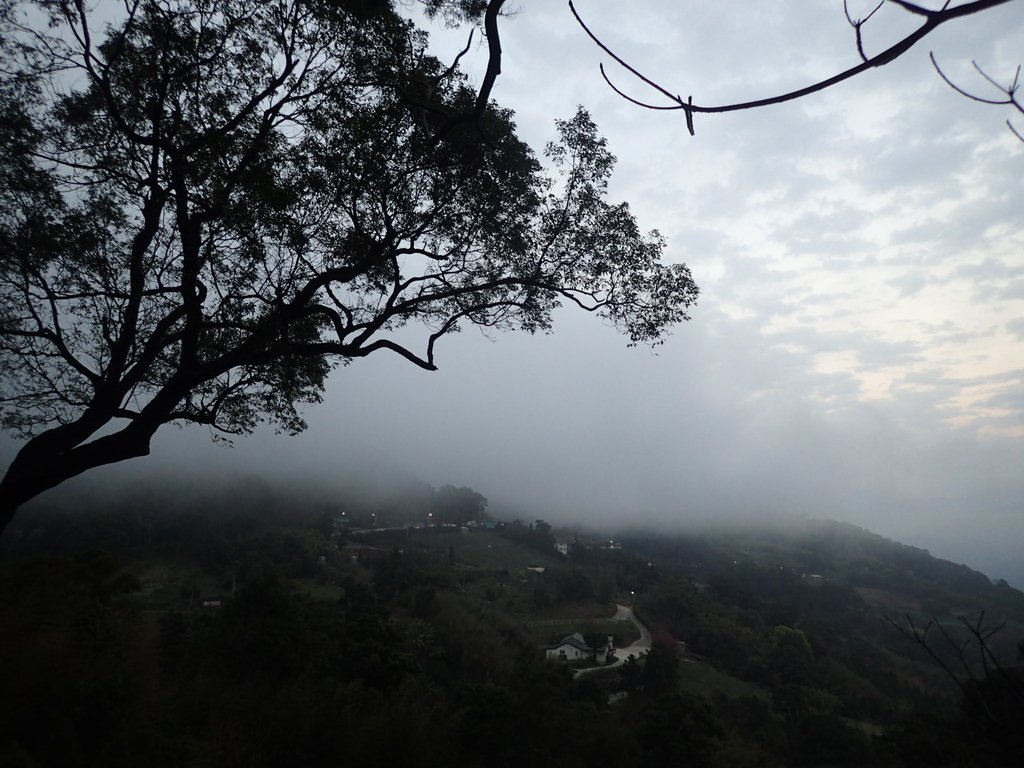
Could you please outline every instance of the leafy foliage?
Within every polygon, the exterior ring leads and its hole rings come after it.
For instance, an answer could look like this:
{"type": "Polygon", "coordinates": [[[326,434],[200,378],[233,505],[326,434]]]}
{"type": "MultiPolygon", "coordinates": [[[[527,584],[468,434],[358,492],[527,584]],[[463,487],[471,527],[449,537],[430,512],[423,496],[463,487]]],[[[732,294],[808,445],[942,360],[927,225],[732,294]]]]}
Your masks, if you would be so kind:
{"type": "Polygon", "coordinates": [[[386,349],[432,371],[436,341],[468,324],[504,330],[548,331],[556,308],[566,303],[603,316],[633,343],[659,343],[672,325],[684,320],[698,292],[685,265],[662,265],[662,237],[641,232],[627,205],[605,200],[614,160],[585,110],[557,123],[558,138],[546,148],[547,168],[516,135],[511,111],[483,102],[454,63],[447,67],[426,53],[426,37],[385,2],[143,0],[101,31],[83,3],[4,3],[0,31],[8,64],[0,78],[0,349],[3,425],[29,441],[4,478],[6,513],[44,489],[92,467],[145,454],[154,431],[167,422],[192,422],[229,435],[249,432],[264,418],[288,433],[303,429],[302,405],[317,402],[331,367],[386,349]],[[408,325],[422,331],[420,342],[399,330],[408,325]]]}

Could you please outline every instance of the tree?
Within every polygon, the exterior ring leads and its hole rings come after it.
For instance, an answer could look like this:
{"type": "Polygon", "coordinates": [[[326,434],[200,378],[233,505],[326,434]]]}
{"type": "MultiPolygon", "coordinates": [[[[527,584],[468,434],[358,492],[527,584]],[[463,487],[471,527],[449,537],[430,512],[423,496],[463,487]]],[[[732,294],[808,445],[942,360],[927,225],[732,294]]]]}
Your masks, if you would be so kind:
{"type": "Polygon", "coordinates": [[[488,99],[501,65],[497,21],[503,0],[430,4],[433,11],[482,19],[491,56],[479,91],[470,88],[457,59],[447,67],[426,53],[426,37],[384,0],[286,0],[260,4],[237,0],[133,0],[102,30],[84,1],[0,2],[0,281],[0,401],[5,429],[26,440],[0,483],[0,527],[29,499],[89,469],[147,454],[155,431],[168,422],[203,424],[218,436],[248,433],[263,419],[292,434],[304,427],[299,407],[318,401],[331,368],[386,349],[427,370],[435,370],[435,342],[466,325],[547,332],[561,302],[603,316],[635,343],[657,344],[694,302],[698,291],[685,264],[662,265],[662,238],[641,232],[627,205],[604,198],[614,159],[586,111],[557,123],[559,138],[545,149],[548,170],[516,135],[512,115],[488,99]],[[404,325],[423,330],[415,347],[410,334],[395,335],[404,325]]]}
{"type": "Polygon", "coordinates": [[[778,625],[769,632],[767,661],[774,675],[778,676],[781,680],[803,682],[808,676],[808,668],[813,660],[813,651],[803,631],[784,625],[778,625]]]}
{"type": "Polygon", "coordinates": [[[478,519],[487,507],[487,498],[470,488],[466,487],[457,488],[447,483],[437,490],[431,503],[436,512],[436,522],[451,523],[462,525],[469,521],[478,519]]]}
{"type": "MultiPolygon", "coordinates": [[[[993,651],[991,641],[1005,626],[1005,621],[996,625],[986,624],[983,610],[974,621],[958,615],[958,627],[949,628],[935,619],[931,619],[922,627],[917,625],[909,615],[905,617],[906,625],[886,616],[888,622],[923,651],[962,692],[962,720],[973,745],[983,756],[983,763],[994,765],[1019,765],[1024,755],[1024,743],[1019,726],[1021,706],[1024,701],[1024,666],[1003,666],[993,651]]],[[[1018,647],[1018,663],[1024,653],[1024,641],[1018,647]]]]}
{"type": "Polygon", "coordinates": [[[652,638],[651,648],[644,657],[643,674],[641,680],[646,691],[653,695],[668,694],[677,688],[680,665],[680,661],[676,641],[667,632],[660,632],[652,638]]]}
{"type": "MultiPolygon", "coordinates": [[[[887,65],[907,52],[925,37],[945,23],[983,12],[1007,3],[1011,0],[972,0],[955,5],[947,0],[936,10],[905,0],[888,0],[889,6],[895,6],[922,20],[918,28],[880,52],[868,56],[863,39],[863,27],[888,1],[882,0],[863,18],[852,16],[847,1],[842,2],[847,21],[854,31],[856,48],[860,62],[852,67],[797,90],[743,102],[720,105],[694,105],[692,95],[684,101],[678,90],[673,91],[638,70],[619,56],[588,27],[570,0],[569,7],[577,22],[590,38],[619,65],[631,75],[665,99],[667,103],[656,104],[629,95],[612,82],[602,63],[599,70],[606,83],[623,99],[642,108],[661,111],[683,111],[690,134],[695,134],[693,115],[697,113],[711,114],[753,109],[798,99],[831,87],[875,68],[887,65]]],[[[1020,82],[1020,66],[1009,86],[1003,86],[975,63],[974,68],[988,84],[1003,95],[998,98],[987,98],[968,91],[954,83],[941,69],[935,57],[931,54],[932,64],[944,81],[962,95],[982,103],[1009,106],[1024,115],[1024,105],[1017,98],[1020,82]]],[[[1007,126],[1023,142],[1024,136],[1008,119],[1007,126]]]]}

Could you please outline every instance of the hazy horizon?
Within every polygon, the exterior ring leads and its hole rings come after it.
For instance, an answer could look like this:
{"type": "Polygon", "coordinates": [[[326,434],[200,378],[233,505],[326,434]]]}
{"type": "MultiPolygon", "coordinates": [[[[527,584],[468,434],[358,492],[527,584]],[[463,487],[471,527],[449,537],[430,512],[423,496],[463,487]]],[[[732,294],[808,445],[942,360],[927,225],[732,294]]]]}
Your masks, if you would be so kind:
{"type": "MultiPolygon", "coordinates": [[[[31,528],[33,513],[53,508],[86,514],[107,508],[144,504],[158,511],[177,512],[197,509],[243,511],[247,505],[305,505],[300,511],[345,507],[353,503],[372,506],[393,500],[409,489],[427,485],[436,489],[446,484],[468,486],[488,498],[488,514],[496,520],[531,522],[541,518],[558,528],[583,532],[600,537],[640,532],[669,536],[692,536],[733,531],[745,532],[791,530],[819,522],[847,523],[905,545],[929,551],[930,555],[975,569],[994,580],[1001,579],[1024,591],[1024,568],[1012,557],[1002,560],[989,551],[971,552],[965,540],[908,540],[826,513],[814,514],[777,510],[765,515],[764,510],[738,509],[729,514],[708,515],[685,511],[685,503],[677,509],[636,508],[618,515],[597,516],[547,505],[536,506],[489,494],[486,487],[460,482],[432,481],[392,465],[382,474],[381,465],[341,467],[334,475],[280,466],[274,471],[248,469],[235,462],[223,462],[231,467],[213,472],[199,460],[176,467],[142,461],[115,466],[78,478],[33,500],[22,509],[15,523],[31,528]]],[[[235,452],[232,448],[218,447],[217,451],[235,452]]]]}
{"type": "MultiPolygon", "coordinates": [[[[667,241],[666,258],[688,263],[702,292],[692,317],[658,349],[633,348],[596,318],[560,310],[552,336],[486,335],[473,328],[437,344],[438,373],[425,372],[384,351],[333,372],[322,404],[305,410],[310,429],[294,439],[262,428],[230,449],[213,446],[204,430],[166,428],[156,436],[151,457],[90,473],[89,484],[116,486],[147,475],[177,477],[190,486],[241,473],[263,478],[413,475],[432,485],[470,486],[489,498],[494,509],[514,509],[555,522],[588,521],[605,527],[624,521],[671,527],[697,521],[807,516],[845,521],[1024,587],[1024,215],[1024,145],[1005,128],[1005,111],[969,101],[942,82],[929,62],[929,50],[956,81],[981,90],[972,58],[999,80],[1011,79],[1024,51],[1024,4],[1015,2],[945,26],[897,61],[817,96],[763,110],[697,118],[692,138],[680,113],[656,113],[630,106],[607,88],[597,68],[606,58],[575,24],[565,3],[529,4],[501,23],[503,63],[492,97],[515,111],[520,133],[539,154],[555,122],[585,105],[619,161],[609,192],[612,200],[627,200],[642,229],[660,229],[667,241]]],[[[623,56],[700,103],[722,103],[784,92],[857,63],[857,50],[841,4],[790,1],[755,6],[631,3],[627,18],[611,0],[579,0],[579,13],[623,56]]],[[[864,29],[866,47],[876,52],[912,28],[915,20],[888,2],[864,29]]],[[[446,30],[431,28],[436,54],[450,62],[465,43],[467,30],[446,30]]],[[[485,49],[476,45],[462,61],[475,84],[482,78],[485,49]]],[[[646,98],[620,71],[608,70],[623,89],[646,98]]],[[[866,14],[874,4],[849,3],[852,15],[866,14]]],[[[16,444],[0,442],[2,467],[16,444]]]]}

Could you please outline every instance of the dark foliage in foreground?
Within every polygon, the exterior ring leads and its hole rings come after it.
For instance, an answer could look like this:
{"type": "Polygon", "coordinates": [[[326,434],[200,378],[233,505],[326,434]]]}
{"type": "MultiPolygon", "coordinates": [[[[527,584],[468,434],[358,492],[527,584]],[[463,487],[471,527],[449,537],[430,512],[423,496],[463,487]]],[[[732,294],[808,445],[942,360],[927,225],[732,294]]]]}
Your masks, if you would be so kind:
{"type": "MultiPolygon", "coordinates": [[[[237,766],[334,765],[457,766],[730,765],[743,766],[1016,766],[1021,746],[1006,726],[1019,712],[1019,670],[982,680],[960,701],[910,645],[830,570],[828,582],[812,587],[773,564],[774,579],[754,555],[742,565],[721,542],[676,541],[676,564],[652,554],[660,542],[641,539],[620,552],[576,542],[566,561],[533,545],[552,532],[544,522],[498,531],[419,530],[331,531],[320,513],[166,514],[123,510],[93,517],[37,515],[35,528],[16,528],[0,564],[0,766],[237,766]],[[563,616],[593,597],[602,583],[620,593],[642,586],[637,606],[654,631],[654,648],[643,661],[575,680],[567,667],[544,662],[528,625],[538,587],[549,595],[542,609],[563,616]],[[65,536],[87,520],[115,555],[77,550],[65,536]],[[541,576],[474,560],[473,548],[546,565],[541,576]],[[679,547],[697,547],[712,584],[685,577],[679,547]],[[701,656],[681,652],[677,636],[701,656]]],[[[790,541],[790,555],[813,556],[815,547],[790,541]]]]}

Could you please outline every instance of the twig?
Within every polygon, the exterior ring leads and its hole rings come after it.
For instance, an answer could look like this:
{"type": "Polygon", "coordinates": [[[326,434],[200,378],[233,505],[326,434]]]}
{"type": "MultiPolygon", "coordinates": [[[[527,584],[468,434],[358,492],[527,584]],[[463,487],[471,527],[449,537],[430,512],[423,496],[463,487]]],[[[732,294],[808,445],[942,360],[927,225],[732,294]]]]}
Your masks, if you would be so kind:
{"type": "MultiPolygon", "coordinates": [[[[1006,3],[1011,0],[977,0],[952,7],[948,1],[939,10],[930,10],[903,0],[890,0],[908,12],[922,17],[924,21],[920,27],[885,50],[871,57],[866,56],[860,36],[860,26],[867,19],[854,21],[846,9],[846,16],[857,31],[859,52],[862,60],[859,64],[828,78],[794,91],[756,100],[716,106],[693,105],[692,98],[685,100],[630,64],[617,54],[592,31],[582,19],[573,2],[569,0],[569,7],[578,24],[596,45],[631,75],[669,100],[669,105],[654,104],[626,95],[621,88],[615,86],[602,66],[602,76],[618,95],[640,107],[658,111],[683,110],[688,117],[688,127],[692,128],[692,114],[696,112],[705,113],[720,113],[750,109],[787,102],[831,87],[873,68],[886,65],[905,53],[924,37],[946,22],[981,12],[1006,3]]],[[[882,6],[878,6],[868,15],[869,19],[882,6]]]]}

